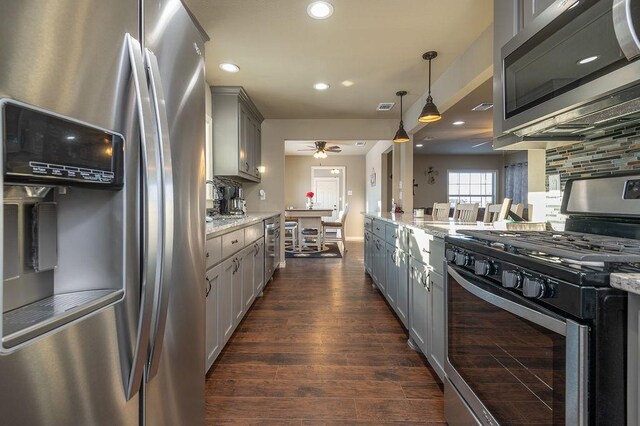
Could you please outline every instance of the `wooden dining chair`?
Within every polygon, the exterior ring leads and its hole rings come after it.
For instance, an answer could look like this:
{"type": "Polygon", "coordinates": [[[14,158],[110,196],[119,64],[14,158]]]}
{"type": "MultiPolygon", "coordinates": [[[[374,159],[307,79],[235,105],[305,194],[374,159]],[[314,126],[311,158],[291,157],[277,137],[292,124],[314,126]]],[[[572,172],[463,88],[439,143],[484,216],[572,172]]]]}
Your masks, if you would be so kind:
{"type": "Polygon", "coordinates": [[[432,211],[432,221],[448,221],[449,219],[450,207],[450,203],[434,203],[432,211]]]}
{"type": "Polygon", "coordinates": [[[520,203],[516,204],[512,204],[510,210],[510,211],[514,213],[518,216],[522,218],[524,213],[524,205],[523,203],[520,203]]]}
{"type": "Polygon", "coordinates": [[[456,203],[453,216],[453,220],[461,222],[476,223],[477,219],[479,204],[477,203],[456,203]]]}
{"type": "Polygon", "coordinates": [[[485,207],[483,223],[493,223],[497,221],[505,220],[507,219],[509,210],[511,206],[511,198],[505,198],[501,204],[489,204],[485,207]]]}
{"type": "Polygon", "coordinates": [[[338,220],[334,222],[332,221],[324,221],[322,222],[324,241],[341,241],[345,252],[347,251],[346,245],[345,234],[345,223],[347,215],[349,208],[349,203],[346,203],[344,210],[339,213],[338,220]],[[336,239],[327,238],[327,229],[336,230],[336,239]],[[337,238],[337,233],[338,229],[340,232],[340,238],[337,238]]]}

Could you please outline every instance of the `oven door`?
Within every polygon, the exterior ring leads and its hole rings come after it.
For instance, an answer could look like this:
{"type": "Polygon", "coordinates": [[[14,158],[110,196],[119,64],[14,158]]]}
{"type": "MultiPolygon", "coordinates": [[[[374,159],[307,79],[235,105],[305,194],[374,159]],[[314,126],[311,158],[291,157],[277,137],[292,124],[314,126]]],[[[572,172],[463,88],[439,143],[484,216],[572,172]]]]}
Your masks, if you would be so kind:
{"type": "Polygon", "coordinates": [[[588,0],[576,1],[558,0],[547,9],[502,48],[503,115],[502,131],[520,133],[517,129],[528,128],[534,123],[603,97],[638,83],[640,79],[640,61],[635,61],[639,52],[637,27],[640,19],[640,0],[588,0]]]}
{"type": "MultiPolygon", "coordinates": [[[[588,423],[588,379],[589,327],[559,316],[522,297],[458,267],[449,265],[447,283],[447,352],[446,375],[453,388],[446,388],[457,394],[472,411],[478,423],[490,425],[510,424],[582,425],[588,423]]],[[[460,414],[446,409],[447,420],[453,425],[460,414]]],[[[461,403],[448,405],[460,407],[461,403]]]]}

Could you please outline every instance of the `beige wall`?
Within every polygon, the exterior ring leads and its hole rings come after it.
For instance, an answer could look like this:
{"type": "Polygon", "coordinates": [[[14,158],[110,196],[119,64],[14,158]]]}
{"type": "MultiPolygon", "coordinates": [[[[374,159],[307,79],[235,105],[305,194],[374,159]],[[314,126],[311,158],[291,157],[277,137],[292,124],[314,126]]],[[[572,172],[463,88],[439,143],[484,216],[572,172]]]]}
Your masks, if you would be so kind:
{"type": "Polygon", "coordinates": [[[498,155],[414,155],[414,177],[418,185],[414,199],[414,207],[427,207],[431,206],[436,202],[447,202],[447,170],[498,170],[497,180],[498,196],[498,202],[503,198],[504,190],[504,161],[503,154],[498,155]],[[428,184],[428,177],[423,173],[429,166],[433,166],[439,174],[436,178],[436,184],[428,184]]]}
{"type": "MultiPolygon", "coordinates": [[[[243,185],[247,202],[248,211],[260,212],[275,211],[284,211],[285,205],[284,185],[285,179],[285,165],[284,144],[285,140],[311,140],[316,139],[323,140],[379,140],[392,137],[397,130],[397,119],[267,119],[262,124],[262,166],[266,167],[260,183],[247,183],[243,185]],[[259,197],[259,189],[266,191],[266,199],[262,201],[259,197]]],[[[284,258],[284,248],[280,247],[283,260],[284,258]]],[[[353,211],[356,215],[361,213],[353,211]]]]}
{"type": "Polygon", "coordinates": [[[346,178],[346,197],[345,202],[349,204],[349,211],[345,225],[347,238],[361,240],[364,234],[364,217],[359,213],[365,210],[365,156],[334,155],[320,161],[310,156],[285,156],[285,206],[303,207],[306,202],[305,193],[310,190],[311,180],[311,166],[344,166],[346,178]],[[348,191],[352,191],[352,195],[348,196],[348,191]]]}

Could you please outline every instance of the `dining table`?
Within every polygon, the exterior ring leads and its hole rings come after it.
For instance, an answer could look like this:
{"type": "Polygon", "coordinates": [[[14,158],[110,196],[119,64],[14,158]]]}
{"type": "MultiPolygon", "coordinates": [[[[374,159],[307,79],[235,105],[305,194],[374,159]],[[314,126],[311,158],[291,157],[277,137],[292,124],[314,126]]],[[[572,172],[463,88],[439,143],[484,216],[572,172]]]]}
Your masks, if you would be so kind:
{"type": "Polygon", "coordinates": [[[309,209],[305,208],[290,208],[285,210],[285,221],[297,221],[298,247],[294,247],[294,251],[302,252],[303,247],[309,247],[309,244],[303,244],[303,237],[308,236],[303,234],[303,229],[316,229],[317,233],[315,241],[316,251],[321,252],[324,248],[324,238],[322,226],[322,217],[330,217],[334,214],[334,209],[313,208],[309,209]]]}

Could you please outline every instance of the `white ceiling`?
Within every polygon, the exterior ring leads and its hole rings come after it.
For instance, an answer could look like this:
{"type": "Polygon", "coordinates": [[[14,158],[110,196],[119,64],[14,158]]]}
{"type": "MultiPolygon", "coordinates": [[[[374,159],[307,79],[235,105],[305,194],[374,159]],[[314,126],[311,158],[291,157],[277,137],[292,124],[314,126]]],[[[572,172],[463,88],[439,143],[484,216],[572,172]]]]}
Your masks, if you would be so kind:
{"type": "Polygon", "coordinates": [[[209,85],[243,85],[265,118],[386,118],[399,116],[398,105],[387,113],[374,111],[379,102],[396,102],[395,91],[406,90],[410,93],[405,98],[405,108],[414,103],[427,88],[427,63],[420,57],[426,50],[437,50],[439,55],[432,63],[434,80],[452,64],[492,22],[492,0],[330,0],[336,12],[327,20],[314,20],[307,15],[306,9],[311,0],[184,0],[212,39],[206,46],[206,71],[209,85]],[[232,74],[221,71],[218,66],[222,62],[236,63],[241,69],[239,73],[232,74]],[[331,84],[331,88],[323,92],[313,90],[313,84],[321,81],[331,84]],[[354,85],[348,88],[341,85],[344,80],[353,80],[354,85]]]}
{"type": "Polygon", "coordinates": [[[471,111],[473,107],[485,102],[491,103],[493,86],[491,78],[471,92],[452,107],[442,113],[442,119],[436,122],[428,124],[414,135],[414,144],[423,144],[420,148],[414,146],[414,154],[501,154],[501,151],[493,151],[492,147],[493,133],[493,109],[482,112],[471,111]],[[466,122],[460,126],[453,126],[453,122],[458,120],[466,122]],[[474,147],[479,144],[483,145],[474,147]]]}
{"type": "MultiPolygon", "coordinates": [[[[366,143],[365,146],[359,147],[354,144],[359,141],[349,140],[328,140],[326,146],[329,147],[337,145],[343,150],[339,153],[328,152],[327,156],[364,155],[379,141],[360,141],[366,143]]],[[[301,149],[306,149],[314,145],[315,140],[311,140],[307,141],[303,140],[298,141],[294,140],[287,140],[285,143],[285,156],[312,156],[314,151],[298,151],[301,149]]]]}

